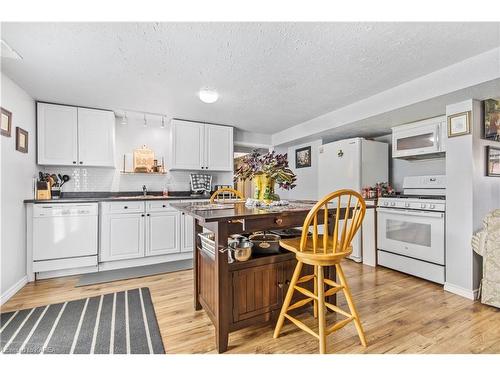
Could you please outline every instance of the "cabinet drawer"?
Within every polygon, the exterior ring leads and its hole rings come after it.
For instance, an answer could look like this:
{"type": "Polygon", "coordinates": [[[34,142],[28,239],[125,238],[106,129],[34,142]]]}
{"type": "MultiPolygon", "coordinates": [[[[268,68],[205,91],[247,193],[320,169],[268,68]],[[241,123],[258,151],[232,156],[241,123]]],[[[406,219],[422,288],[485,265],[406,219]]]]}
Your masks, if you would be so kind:
{"type": "Polygon", "coordinates": [[[139,213],[144,212],[145,208],[144,201],[126,201],[122,202],[106,202],[102,203],[102,211],[104,214],[127,213],[139,213]]]}
{"type": "Polygon", "coordinates": [[[178,203],[181,201],[170,201],[172,200],[166,201],[167,200],[163,201],[156,201],[146,202],[146,211],[149,212],[156,212],[173,211],[177,211],[176,209],[171,207],[170,204],[173,203],[178,203]]]}
{"type": "Polygon", "coordinates": [[[301,215],[291,215],[287,216],[273,216],[261,218],[253,219],[244,219],[243,231],[247,232],[275,229],[278,228],[282,228],[299,227],[303,225],[304,221],[304,217],[301,215]]]}

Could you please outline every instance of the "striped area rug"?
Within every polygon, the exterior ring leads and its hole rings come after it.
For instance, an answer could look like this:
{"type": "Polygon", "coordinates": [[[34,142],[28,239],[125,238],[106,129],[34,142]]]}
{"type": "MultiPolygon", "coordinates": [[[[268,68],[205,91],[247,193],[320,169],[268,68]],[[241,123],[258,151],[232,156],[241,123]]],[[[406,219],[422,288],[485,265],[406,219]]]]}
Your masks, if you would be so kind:
{"type": "Polygon", "coordinates": [[[0,316],[0,344],[2,353],[50,354],[69,354],[73,353],[88,354],[94,353],[113,354],[142,354],[165,353],[160,334],[151,298],[149,288],[141,288],[29,309],[3,313],[0,316]]]}

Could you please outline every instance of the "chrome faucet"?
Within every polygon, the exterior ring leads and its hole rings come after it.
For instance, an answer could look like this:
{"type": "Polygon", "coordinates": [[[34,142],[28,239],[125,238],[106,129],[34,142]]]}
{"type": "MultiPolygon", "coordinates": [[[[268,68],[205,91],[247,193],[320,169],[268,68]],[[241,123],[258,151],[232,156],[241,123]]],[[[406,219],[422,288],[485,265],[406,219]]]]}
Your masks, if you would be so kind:
{"type": "Polygon", "coordinates": [[[146,185],[143,185],[142,188],[144,197],[145,196],[147,195],[147,189],[146,185]]]}

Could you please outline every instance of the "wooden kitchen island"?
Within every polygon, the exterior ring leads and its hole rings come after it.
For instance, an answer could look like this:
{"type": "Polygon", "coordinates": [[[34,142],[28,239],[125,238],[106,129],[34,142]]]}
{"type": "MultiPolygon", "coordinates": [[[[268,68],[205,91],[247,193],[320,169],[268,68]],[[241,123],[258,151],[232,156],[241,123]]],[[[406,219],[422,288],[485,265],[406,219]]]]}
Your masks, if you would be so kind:
{"type": "MultiPolygon", "coordinates": [[[[215,326],[216,336],[216,345],[220,354],[228,349],[228,333],[262,322],[274,322],[278,315],[296,264],[295,255],[283,249],[280,254],[256,255],[246,261],[229,263],[228,258],[228,237],[233,234],[246,234],[258,231],[302,227],[305,217],[316,202],[310,201],[290,201],[290,205],[268,209],[246,207],[244,203],[233,203],[222,206],[196,202],[188,203],[172,203],[171,206],[179,210],[184,215],[191,215],[194,219],[194,306],[196,310],[204,309],[215,326]],[[216,249],[213,253],[202,248],[198,234],[203,232],[203,228],[215,234],[216,249]]],[[[313,274],[312,266],[303,265],[303,274],[313,274]]],[[[330,268],[327,277],[331,279],[336,279],[334,268],[330,268]]],[[[335,304],[335,296],[330,296],[330,302],[335,304]]],[[[335,222],[329,219],[329,223],[335,222]]]]}

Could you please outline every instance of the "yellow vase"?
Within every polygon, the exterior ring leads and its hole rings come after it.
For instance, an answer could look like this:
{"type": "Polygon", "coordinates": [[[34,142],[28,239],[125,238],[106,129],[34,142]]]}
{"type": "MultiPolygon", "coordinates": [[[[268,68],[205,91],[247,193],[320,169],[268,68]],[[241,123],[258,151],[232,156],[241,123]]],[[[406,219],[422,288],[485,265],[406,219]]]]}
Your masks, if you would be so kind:
{"type": "Polygon", "coordinates": [[[260,174],[253,178],[255,190],[254,191],[254,199],[268,203],[274,200],[275,195],[274,192],[275,180],[271,178],[264,174],[260,174]]]}

